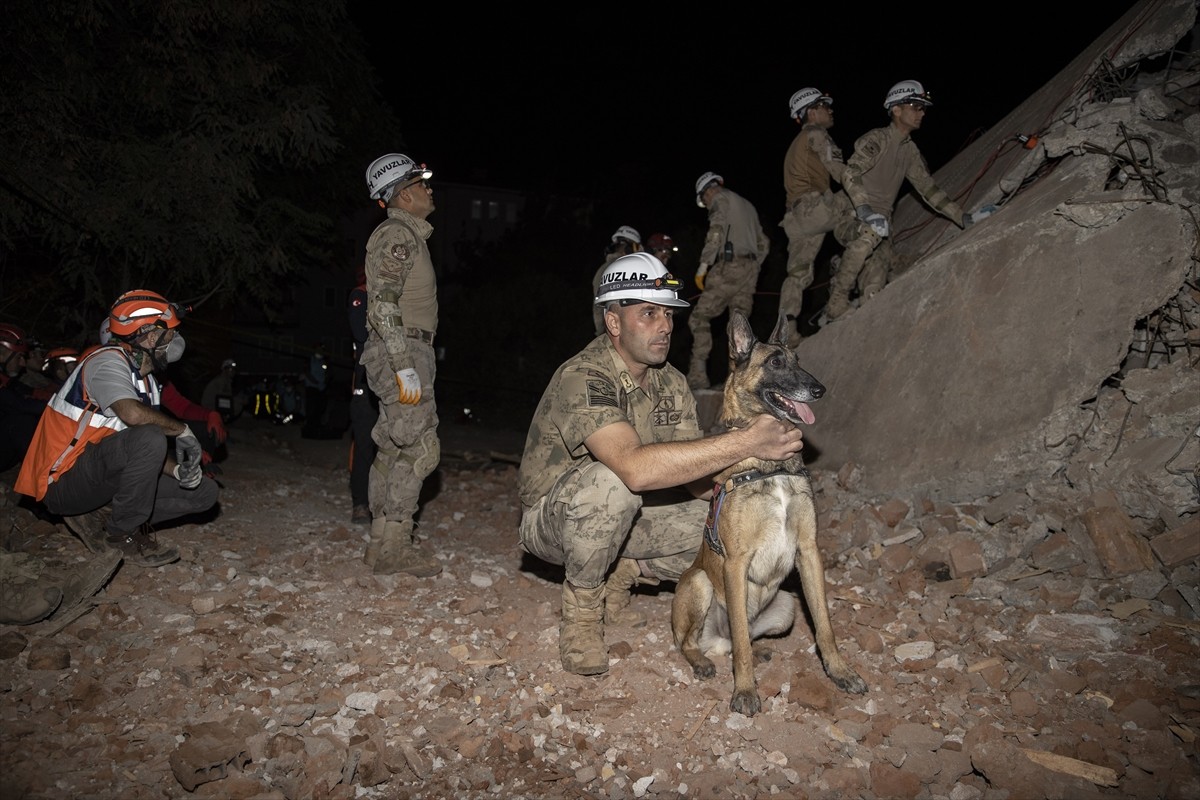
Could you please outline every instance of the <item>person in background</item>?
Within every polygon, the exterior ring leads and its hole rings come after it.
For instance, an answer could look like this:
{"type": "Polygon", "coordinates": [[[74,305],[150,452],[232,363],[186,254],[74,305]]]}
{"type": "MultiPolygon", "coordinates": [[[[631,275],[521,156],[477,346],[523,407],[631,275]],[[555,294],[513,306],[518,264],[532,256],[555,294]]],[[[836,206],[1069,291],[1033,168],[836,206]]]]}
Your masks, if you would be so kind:
{"type": "Polygon", "coordinates": [[[369,477],[371,465],[376,455],[376,446],[372,438],[372,430],[378,419],[378,399],[369,388],[365,367],[360,361],[368,335],[367,316],[367,297],[365,268],[360,267],[354,289],[350,292],[348,315],[354,350],[354,360],[351,384],[350,415],[352,439],[349,466],[352,507],[351,523],[370,526],[372,518],[369,502],[369,477]]]}
{"type": "Polygon", "coordinates": [[[710,387],[707,364],[713,341],[711,326],[712,320],[727,310],[740,312],[749,317],[761,267],[770,250],[770,242],[763,230],[756,209],[748,200],[725,187],[723,176],[707,171],[696,181],[696,205],[708,209],[708,228],[694,282],[702,292],[687,322],[692,335],[691,359],[687,377],[689,386],[694,389],[705,389],[710,387]]]}
{"type": "Polygon", "coordinates": [[[237,365],[233,358],[227,358],[222,361],[220,372],[207,382],[202,393],[201,405],[219,412],[225,422],[230,423],[242,413],[244,406],[244,397],[237,389],[235,384],[237,369],[237,365]]]}
{"type": "Polygon", "coordinates": [[[840,183],[845,166],[842,153],[827,131],[834,125],[833,98],[813,87],[805,87],[794,93],[789,100],[790,115],[801,128],[786,152],[783,167],[783,179],[787,208],[780,224],[788,238],[787,273],[780,290],[780,311],[786,315],[789,327],[789,345],[795,347],[800,341],[799,319],[802,309],[804,291],[813,283],[815,262],[826,236],[851,211],[845,193],[832,191],[831,180],[840,183]]]}
{"type": "Polygon", "coordinates": [[[25,372],[30,345],[23,328],[11,323],[0,323],[0,471],[6,471],[21,462],[32,439],[48,397],[38,395],[36,391],[20,379],[25,372]]]}
{"type": "Polygon", "coordinates": [[[309,358],[308,369],[303,378],[304,390],[304,421],[301,432],[302,438],[317,439],[327,438],[325,419],[328,408],[328,364],[325,355],[318,349],[309,358]]]}
{"type": "Polygon", "coordinates": [[[55,391],[59,388],[74,369],[80,357],[80,353],[77,349],[70,347],[55,347],[47,351],[43,372],[55,391]]]}
{"type": "Polygon", "coordinates": [[[109,315],[111,340],[84,358],[44,409],[14,488],[42,503],[51,512],[63,516],[67,525],[94,554],[119,549],[126,562],[145,567],[161,567],[180,559],[178,550],[158,543],[152,525],[212,508],[218,500],[219,486],[203,473],[201,445],[190,427],[160,410],[160,386],[154,374],[180,359],[186,344],[179,331],[183,309],[156,292],[140,289],[124,293],[114,302],[109,315]]]}
{"type": "Polygon", "coordinates": [[[844,216],[835,228],[834,235],[845,248],[839,265],[832,278],[825,314],[827,322],[839,318],[849,310],[851,291],[857,286],[860,304],[870,299],[886,285],[894,257],[891,241],[891,222],[895,201],[905,179],[930,207],[964,229],[973,221],[952,198],[936,184],[912,136],[921,126],[933,99],[918,81],[906,80],[893,85],[885,97],[884,108],[889,118],[889,125],[868,131],[856,140],[853,154],[847,162],[842,181],[852,212],[844,216]]]}
{"type": "Polygon", "coordinates": [[[612,235],[609,243],[605,250],[604,260],[593,276],[592,287],[593,291],[591,297],[593,314],[594,334],[598,336],[604,332],[603,312],[594,304],[594,299],[599,290],[601,277],[606,267],[618,258],[642,250],[641,237],[639,232],[631,226],[621,225],[612,235]]]}
{"type": "Polygon", "coordinates": [[[649,237],[647,245],[647,252],[655,256],[665,266],[669,268],[670,262],[674,255],[678,252],[678,248],[669,234],[661,233],[654,233],[649,237]]]}
{"type": "Polygon", "coordinates": [[[439,467],[441,452],[435,396],[436,358],[433,345],[438,325],[437,277],[426,239],[434,232],[427,218],[435,209],[431,185],[432,171],[403,154],[389,153],[370,163],[365,176],[371,198],[386,210],[386,216],[367,240],[365,259],[368,335],[360,360],[366,371],[369,387],[379,398],[379,416],[372,435],[378,448],[369,479],[370,509],[373,517],[364,560],[375,574],[404,573],[418,577],[433,577],[442,571],[440,561],[420,548],[416,535],[416,520],[423,481],[439,467]]]}

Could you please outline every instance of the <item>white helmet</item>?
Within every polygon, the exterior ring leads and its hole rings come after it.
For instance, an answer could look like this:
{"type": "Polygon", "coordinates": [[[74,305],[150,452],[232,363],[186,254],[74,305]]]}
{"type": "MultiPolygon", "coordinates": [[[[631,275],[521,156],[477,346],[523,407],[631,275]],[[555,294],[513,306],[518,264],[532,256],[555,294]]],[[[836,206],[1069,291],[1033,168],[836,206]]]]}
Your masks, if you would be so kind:
{"type": "Polygon", "coordinates": [[[811,87],[807,87],[799,90],[792,95],[789,101],[789,109],[793,118],[799,118],[808,107],[817,102],[823,102],[831,106],[833,101],[831,96],[824,94],[818,89],[811,87]]]}
{"type": "Polygon", "coordinates": [[[366,179],[371,199],[389,201],[390,197],[389,189],[400,182],[412,179],[430,179],[433,173],[423,164],[418,165],[406,155],[395,153],[389,153],[374,160],[366,170],[366,179]]]}
{"type": "Polygon", "coordinates": [[[696,202],[699,207],[705,207],[702,198],[703,193],[708,186],[714,182],[723,186],[723,177],[713,172],[709,171],[702,174],[696,183],[696,202]]]}
{"type": "Polygon", "coordinates": [[[621,225],[611,237],[612,242],[616,242],[621,238],[640,245],[642,241],[640,234],[635,228],[627,225],[621,225]]]}
{"type": "Polygon", "coordinates": [[[671,275],[659,259],[645,252],[639,252],[617,258],[604,268],[601,278],[599,292],[594,301],[595,305],[602,306],[611,301],[625,301],[622,305],[644,302],[665,306],[687,308],[691,305],[677,296],[683,286],[682,282],[671,275]]]}
{"type": "Polygon", "coordinates": [[[894,85],[887,93],[884,105],[885,110],[889,110],[896,105],[909,102],[918,102],[926,106],[933,105],[931,97],[924,89],[921,83],[914,80],[905,80],[894,85]]]}

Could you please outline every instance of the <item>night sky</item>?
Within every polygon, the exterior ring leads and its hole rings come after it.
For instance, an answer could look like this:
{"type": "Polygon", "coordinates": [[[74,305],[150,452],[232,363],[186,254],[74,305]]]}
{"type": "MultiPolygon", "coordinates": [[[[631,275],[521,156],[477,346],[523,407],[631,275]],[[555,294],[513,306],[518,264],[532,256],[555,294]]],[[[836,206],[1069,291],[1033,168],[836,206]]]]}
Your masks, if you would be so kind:
{"type": "Polygon", "coordinates": [[[409,20],[408,9],[356,18],[371,44],[381,87],[402,119],[397,138],[380,131],[381,152],[397,148],[434,169],[436,179],[527,189],[543,188],[607,200],[598,222],[605,228],[628,222],[648,233],[683,220],[702,223],[705,213],[694,205],[693,182],[710,168],[758,206],[765,227],[774,226],[783,210],[782,157],[798,128],[788,115],[788,99],[795,90],[811,84],[834,97],[835,126],[830,132],[848,157],[858,135],[887,122],[881,103],[889,87],[902,79],[919,79],[936,101],[916,139],[933,171],[1055,75],[1131,7],[1121,2],[978,6],[905,4],[885,12],[870,4],[826,4],[831,11],[806,12],[728,7],[720,13],[683,11],[657,20],[616,10],[582,19],[486,17],[465,11],[461,23],[426,25],[415,13],[407,26],[414,36],[397,40],[386,17],[409,20]]]}

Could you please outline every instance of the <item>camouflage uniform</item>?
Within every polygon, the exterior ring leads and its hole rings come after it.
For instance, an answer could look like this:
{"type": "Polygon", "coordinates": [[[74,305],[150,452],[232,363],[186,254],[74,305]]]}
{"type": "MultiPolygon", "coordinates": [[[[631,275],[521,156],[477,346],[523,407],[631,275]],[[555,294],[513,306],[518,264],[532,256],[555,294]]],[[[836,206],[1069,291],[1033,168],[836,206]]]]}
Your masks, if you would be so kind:
{"type": "MultiPolygon", "coordinates": [[[[921,154],[912,139],[892,124],[867,132],[856,141],[854,152],[847,163],[842,182],[852,209],[864,205],[887,218],[890,227],[894,203],[903,182],[906,178],[916,191],[934,210],[961,225],[962,209],[935,183],[921,154]]],[[[890,239],[883,239],[867,224],[859,220],[852,211],[835,226],[834,235],[845,247],[840,267],[832,280],[827,312],[831,319],[848,310],[850,292],[856,283],[863,299],[869,299],[886,285],[894,256],[890,239]]]]}
{"type": "Polygon", "coordinates": [[[438,317],[436,278],[426,241],[433,226],[401,209],[387,208],[387,218],[375,229],[366,246],[367,315],[369,332],[361,358],[370,389],[379,397],[379,416],[371,432],[378,449],[370,474],[369,492],[373,539],[391,526],[401,526],[410,536],[423,480],[437,468],[440,460],[440,445],[437,433],[438,420],[434,395],[435,361],[433,343],[438,317]],[[400,404],[396,372],[414,367],[421,381],[421,396],[417,406],[400,404]]]}
{"type": "Polygon", "coordinates": [[[680,372],[668,364],[649,370],[648,391],[637,386],[608,337],[597,338],[559,368],[541,399],[530,427],[519,472],[519,488],[523,511],[519,529],[521,548],[547,562],[565,566],[565,581],[584,589],[599,587],[618,556],[648,561],[657,577],[676,580],[694,560],[701,540],[709,504],[682,490],[641,493],[631,493],[613,472],[595,459],[585,447],[584,439],[609,424],[624,421],[633,426],[643,443],[693,440],[701,437],[695,400],[680,372]]]}
{"type": "Polygon", "coordinates": [[[688,324],[693,339],[688,381],[692,387],[707,388],[707,360],[712,347],[711,320],[728,309],[739,311],[748,316],[752,310],[753,296],[762,264],[769,252],[770,242],[763,230],[755,208],[749,201],[721,185],[715,191],[708,209],[709,225],[699,262],[710,265],[703,292],[690,313],[688,324]],[[723,253],[726,240],[732,243],[733,259],[725,262],[723,253]]]}
{"type": "Polygon", "coordinates": [[[831,192],[831,178],[840,183],[845,166],[842,154],[825,127],[814,123],[804,125],[791,144],[784,159],[783,175],[786,194],[787,210],[780,224],[788,238],[787,276],[781,285],[780,308],[790,319],[798,318],[801,312],[804,292],[813,282],[814,263],[826,236],[844,216],[853,213],[844,194],[831,192]]]}

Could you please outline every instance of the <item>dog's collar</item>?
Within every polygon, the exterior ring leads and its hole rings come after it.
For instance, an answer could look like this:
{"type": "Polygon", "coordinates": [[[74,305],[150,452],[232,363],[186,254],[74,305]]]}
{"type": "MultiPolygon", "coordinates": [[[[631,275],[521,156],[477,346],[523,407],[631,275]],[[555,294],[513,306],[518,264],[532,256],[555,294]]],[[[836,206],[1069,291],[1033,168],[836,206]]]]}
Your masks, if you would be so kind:
{"type": "Polygon", "coordinates": [[[809,474],[806,468],[801,467],[798,471],[793,472],[781,467],[768,472],[760,470],[749,470],[735,474],[728,479],[722,489],[727,492],[731,491],[748,483],[782,474],[789,474],[798,475],[808,478],[809,474]]]}
{"type": "Polygon", "coordinates": [[[782,467],[768,472],[760,470],[749,470],[734,474],[724,484],[714,483],[713,494],[710,500],[710,507],[704,530],[704,540],[716,555],[724,556],[724,549],[719,538],[719,519],[725,496],[737,488],[749,483],[783,474],[796,475],[808,478],[809,474],[806,468],[802,467],[794,473],[782,467]]]}

